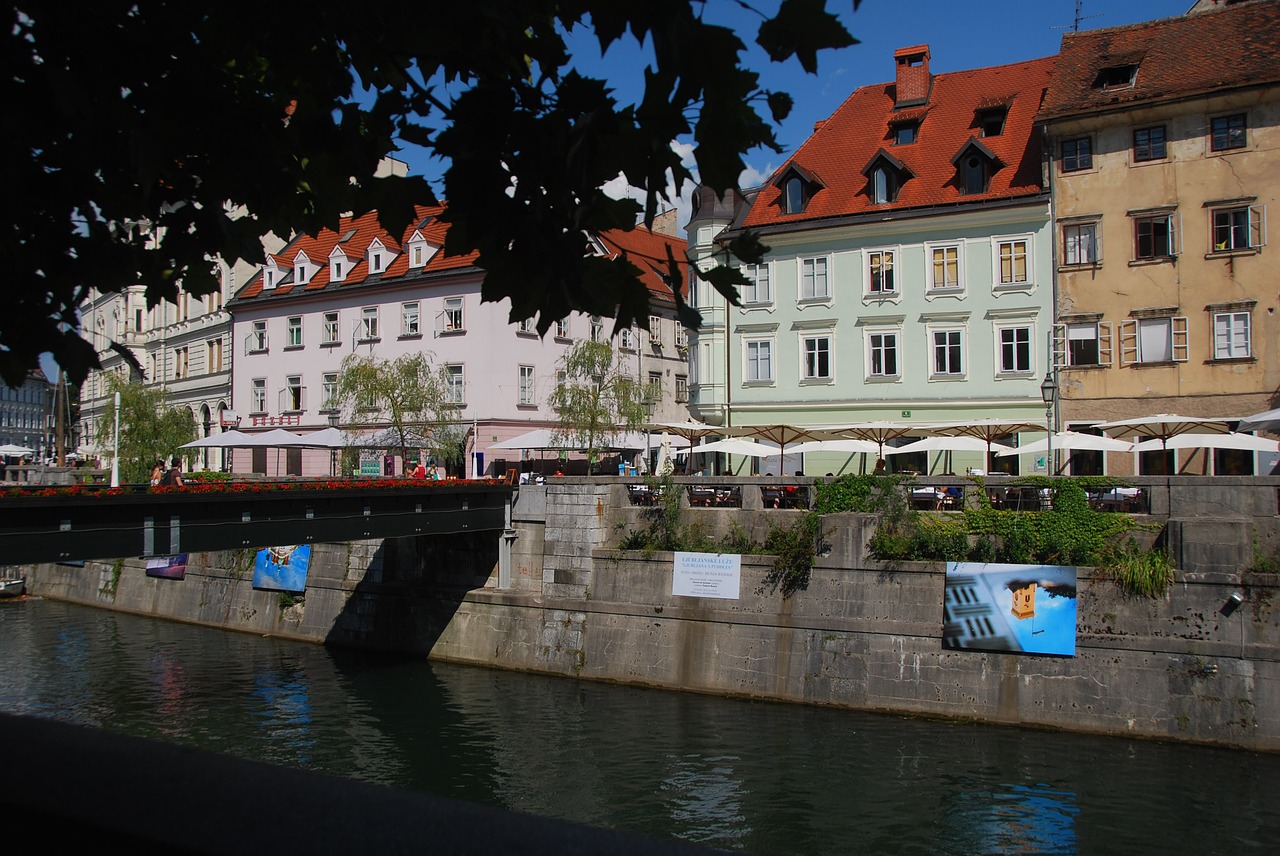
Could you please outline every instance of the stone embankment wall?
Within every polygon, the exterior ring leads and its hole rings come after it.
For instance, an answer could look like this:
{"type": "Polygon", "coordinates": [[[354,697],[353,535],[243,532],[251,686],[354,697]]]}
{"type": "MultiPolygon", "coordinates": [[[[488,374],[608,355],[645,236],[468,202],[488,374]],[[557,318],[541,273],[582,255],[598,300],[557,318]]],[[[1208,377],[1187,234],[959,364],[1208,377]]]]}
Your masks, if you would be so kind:
{"type": "MultiPolygon", "coordinates": [[[[1275,543],[1278,519],[1263,490],[1254,515],[1232,507],[1229,518],[1194,515],[1170,522],[1169,539],[1194,537],[1180,546],[1191,557],[1170,592],[1159,600],[1125,596],[1114,583],[1086,569],[1079,569],[1077,656],[1068,658],[942,649],[944,568],[932,563],[879,564],[864,554],[876,520],[856,513],[824,518],[829,552],[817,560],[808,586],[788,599],[763,587],[772,565],[768,557],[743,557],[741,595],[737,601],[671,595],[673,555],[613,550],[624,530],[641,524],[645,510],[628,506],[625,485],[569,478],[552,485],[522,488],[515,510],[512,586],[496,589],[497,537],[491,534],[315,546],[304,601],[252,589],[252,552],[193,555],[184,580],[147,578],[143,561],[28,568],[31,593],[236,630],[542,673],[727,695],[1280,751],[1280,578],[1234,563],[1248,544],[1275,543]],[[1244,599],[1233,612],[1228,604],[1236,592],[1244,599]]],[[[741,509],[689,509],[709,530],[724,531],[732,522],[760,540],[772,522],[788,521],[803,512],[762,509],[757,492],[741,509]]]]}

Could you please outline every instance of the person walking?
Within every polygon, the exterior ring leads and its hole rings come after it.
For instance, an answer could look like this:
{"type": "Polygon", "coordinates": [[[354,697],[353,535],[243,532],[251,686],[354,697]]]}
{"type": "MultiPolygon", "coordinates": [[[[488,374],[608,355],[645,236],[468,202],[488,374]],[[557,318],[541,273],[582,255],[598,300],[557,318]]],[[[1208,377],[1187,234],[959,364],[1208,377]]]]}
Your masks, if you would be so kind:
{"type": "Polygon", "coordinates": [[[150,475],[150,482],[151,486],[158,486],[161,482],[165,473],[164,462],[161,460],[156,460],[150,475]]]}
{"type": "Polygon", "coordinates": [[[165,471],[160,483],[163,486],[176,486],[181,487],[185,485],[181,472],[181,462],[180,458],[176,457],[171,460],[171,467],[165,471]]]}

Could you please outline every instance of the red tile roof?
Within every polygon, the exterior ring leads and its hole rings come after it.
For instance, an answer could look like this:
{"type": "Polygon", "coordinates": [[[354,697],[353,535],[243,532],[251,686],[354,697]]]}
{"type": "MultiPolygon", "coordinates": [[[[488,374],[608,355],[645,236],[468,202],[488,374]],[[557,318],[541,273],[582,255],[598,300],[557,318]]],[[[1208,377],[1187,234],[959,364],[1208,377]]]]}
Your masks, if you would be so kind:
{"type": "Polygon", "coordinates": [[[1063,38],[1059,60],[1038,118],[1048,120],[1077,114],[1120,109],[1240,87],[1271,84],[1280,81],[1280,2],[1260,2],[1119,27],[1067,34],[1063,38]],[[1101,70],[1136,63],[1138,67],[1132,86],[1104,87],[1096,84],[1101,70]]]}
{"type": "MultiPolygon", "coordinates": [[[[415,206],[415,216],[400,238],[393,237],[379,225],[376,211],[356,217],[343,217],[337,231],[326,229],[314,236],[298,236],[284,249],[270,257],[287,274],[291,274],[298,251],[304,251],[312,264],[320,268],[302,288],[306,293],[343,290],[405,278],[409,273],[409,254],[402,250],[417,232],[437,251],[423,268],[413,270],[415,274],[463,270],[474,267],[478,253],[447,257],[442,250],[448,225],[440,219],[444,206],[415,206]],[[369,273],[366,250],[376,238],[398,255],[379,275],[369,273]],[[331,252],[340,245],[351,265],[340,282],[332,281],[331,252]],[[350,232],[352,237],[340,242],[350,232]]],[[[641,271],[643,281],[653,297],[672,301],[671,291],[662,278],[669,245],[677,260],[685,262],[686,242],[680,238],[637,228],[629,232],[613,230],[602,236],[602,242],[611,254],[626,253],[641,271]]],[[[262,274],[260,270],[235,297],[238,302],[289,294],[299,287],[286,275],[286,282],[266,291],[262,287],[262,274]]],[[[682,263],[686,295],[688,270],[682,263]]]]}
{"type": "Polygon", "coordinates": [[[1039,134],[1033,133],[1033,121],[1054,65],[1054,57],[1007,65],[935,75],[927,105],[894,112],[894,83],[859,87],[771,178],[760,190],[744,225],[759,228],[824,219],[953,204],[1007,199],[1042,193],[1039,134]],[[1005,165],[992,174],[986,193],[964,195],[953,158],[969,140],[979,138],[978,110],[1008,103],[1008,112],[1001,135],[981,138],[981,144],[1005,165]],[[904,166],[911,176],[903,185],[894,204],[872,205],[865,168],[881,148],[904,166]],[[781,184],[794,167],[821,178],[822,186],[798,215],[783,213],[781,184]],[[890,127],[905,121],[919,121],[919,132],[915,143],[894,146],[890,127]]]}

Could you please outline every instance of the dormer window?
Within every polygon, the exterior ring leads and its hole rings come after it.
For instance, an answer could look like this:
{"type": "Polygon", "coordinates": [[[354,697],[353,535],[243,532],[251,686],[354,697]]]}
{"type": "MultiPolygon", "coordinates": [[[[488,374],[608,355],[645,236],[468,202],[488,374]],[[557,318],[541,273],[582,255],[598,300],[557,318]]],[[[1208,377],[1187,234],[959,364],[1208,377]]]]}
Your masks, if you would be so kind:
{"type": "Polygon", "coordinates": [[[998,107],[978,111],[976,118],[981,137],[993,137],[1002,135],[1007,115],[1007,107],[998,107]]]}
{"type": "Polygon", "coordinates": [[[861,171],[867,176],[868,184],[867,192],[873,204],[880,205],[896,202],[901,186],[914,175],[900,160],[881,149],[861,171]]]}
{"type": "Polygon", "coordinates": [[[919,123],[914,121],[894,124],[892,127],[892,132],[894,145],[907,145],[916,142],[918,137],[919,123]]]}
{"type": "Polygon", "coordinates": [[[1138,63],[1131,63],[1105,67],[1100,69],[1092,85],[1096,89],[1103,89],[1128,88],[1134,85],[1138,68],[1138,63]]]}
{"type": "Polygon", "coordinates": [[[808,203],[824,186],[817,178],[796,164],[792,164],[785,173],[781,185],[782,195],[780,202],[784,214],[796,214],[803,213],[808,203]]]}
{"type": "Polygon", "coordinates": [[[340,247],[335,247],[328,257],[331,270],[330,275],[330,282],[342,282],[349,269],[349,262],[348,258],[340,247]]]}
{"type": "Polygon", "coordinates": [[[340,282],[343,277],[343,270],[344,270],[342,262],[335,262],[333,265],[333,279],[340,282]]]}
{"type": "Polygon", "coordinates": [[[376,273],[381,271],[382,267],[382,253],[373,252],[370,257],[370,271],[376,273]]]}
{"type": "Polygon", "coordinates": [[[436,248],[429,244],[420,232],[415,232],[407,243],[410,268],[423,268],[435,254],[436,248]]]}
{"type": "Polygon", "coordinates": [[[375,274],[380,273],[389,267],[390,263],[395,257],[395,251],[389,248],[379,239],[375,239],[369,246],[366,253],[370,273],[375,274]]]}
{"type": "Polygon", "coordinates": [[[987,191],[990,177],[1005,164],[975,137],[966,142],[951,160],[957,171],[957,182],[961,193],[966,195],[981,194],[987,191]]]}
{"type": "Polygon", "coordinates": [[[802,179],[793,176],[785,183],[785,193],[784,208],[785,212],[790,214],[801,213],[804,208],[804,189],[802,179]]]}

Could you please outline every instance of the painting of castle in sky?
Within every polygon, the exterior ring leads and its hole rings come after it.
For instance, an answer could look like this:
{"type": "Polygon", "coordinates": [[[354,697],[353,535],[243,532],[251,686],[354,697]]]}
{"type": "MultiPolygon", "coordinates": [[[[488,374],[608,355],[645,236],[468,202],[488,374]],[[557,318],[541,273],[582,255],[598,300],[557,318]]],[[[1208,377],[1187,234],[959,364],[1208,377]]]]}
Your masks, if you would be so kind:
{"type": "Polygon", "coordinates": [[[943,648],[998,652],[1075,656],[1077,580],[1075,567],[950,562],[946,570],[943,625],[943,648]]]}
{"type": "Polygon", "coordinates": [[[254,589],[264,589],[295,593],[305,592],[311,549],[311,545],[289,545],[260,549],[257,553],[254,570],[253,585],[254,589]]]}

